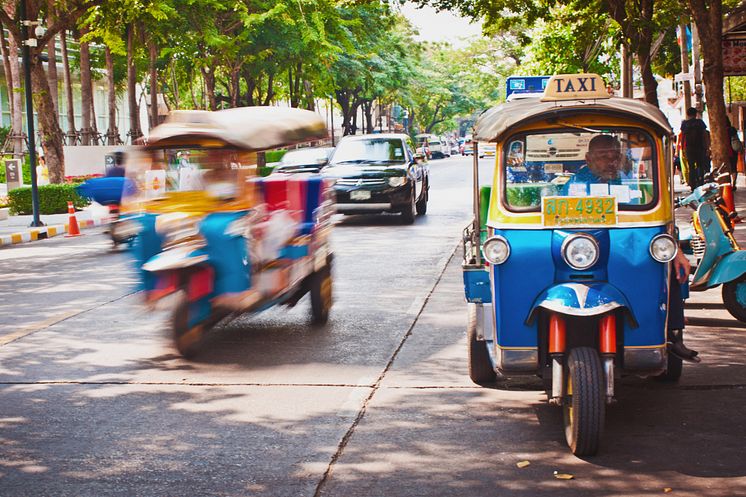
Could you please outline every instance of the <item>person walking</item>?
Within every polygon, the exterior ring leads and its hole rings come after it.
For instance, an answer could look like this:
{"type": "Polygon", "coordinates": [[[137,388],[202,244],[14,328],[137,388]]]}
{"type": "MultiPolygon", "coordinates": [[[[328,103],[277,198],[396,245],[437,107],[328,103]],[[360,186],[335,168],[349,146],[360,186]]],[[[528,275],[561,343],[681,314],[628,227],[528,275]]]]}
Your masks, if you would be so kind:
{"type": "Polygon", "coordinates": [[[738,135],[738,131],[731,123],[729,118],[727,122],[728,127],[729,145],[729,170],[732,186],[734,191],[737,189],[736,182],[738,172],[737,167],[739,156],[742,153],[744,146],[738,135]]]}
{"type": "Polygon", "coordinates": [[[682,150],[688,165],[688,175],[686,179],[687,184],[693,189],[704,183],[704,174],[710,169],[709,148],[709,132],[706,125],[703,120],[697,117],[697,109],[691,106],[687,111],[687,119],[682,122],[680,137],[682,141],[682,150]]]}

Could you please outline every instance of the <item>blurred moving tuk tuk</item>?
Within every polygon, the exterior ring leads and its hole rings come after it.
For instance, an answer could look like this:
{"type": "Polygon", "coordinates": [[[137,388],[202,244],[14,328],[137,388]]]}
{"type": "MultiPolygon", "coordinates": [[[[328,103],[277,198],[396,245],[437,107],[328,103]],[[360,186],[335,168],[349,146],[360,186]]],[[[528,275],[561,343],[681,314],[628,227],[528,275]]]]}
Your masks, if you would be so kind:
{"type": "Polygon", "coordinates": [[[262,177],[257,176],[258,152],[292,144],[327,138],[325,122],[314,112],[292,108],[248,107],[211,112],[201,111],[177,111],[170,114],[166,122],[152,130],[146,145],[127,163],[127,176],[136,187],[134,194],[124,196],[122,208],[124,220],[137,235],[133,247],[146,300],[149,304],[159,303],[171,310],[171,330],[176,348],[186,357],[198,351],[204,334],[219,322],[246,312],[258,312],[278,304],[293,306],[306,294],[310,294],[312,322],[319,324],[326,323],[332,303],[332,252],[328,244],[333,210],[333,196],[328,184],[317,174],[279,174],[262,177]]]}
{"type": "Polygon", "coordinates": [[[669,307],[669,276],[677,248],[674,236],[671,129],[660,109],[633,99],[610,97],[598,74],[554,75],[542,96],[512,100],[482,113],[476,123],[473,141],[496,144],[495,172],[492,187],[478,185],[478,160],[474,159],[474,221],[464,232],[464,281],[469,314],[468,333],[469,375],[475,383],[493,382],[498,374],[507,377],[530,373],[542,378],[550,403],[563,408],[566,440],[575,455],[591,455],[597,453],[603,429],[606,406],[615,401],[615,380],[625,373],[648,377],[680,371],[681,360],[667,354],[666,330],[669,307]],[[615,174],[608,177],[593,174],[588,163],[591,142],[608,143],[608,152],[617,161],[615,174]]]}

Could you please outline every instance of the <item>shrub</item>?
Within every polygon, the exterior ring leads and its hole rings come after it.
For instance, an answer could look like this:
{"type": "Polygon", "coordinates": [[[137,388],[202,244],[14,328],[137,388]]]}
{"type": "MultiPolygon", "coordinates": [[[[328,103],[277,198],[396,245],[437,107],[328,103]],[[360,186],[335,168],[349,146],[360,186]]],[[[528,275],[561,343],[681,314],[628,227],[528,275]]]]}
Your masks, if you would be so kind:
{"type": "MultiPolygon", "coordinates": [[[[67,202],[72,201],[76,209],[82,208],[90,204],[89,200],[79,196],[75,190],[76,184],[51,184],[38,187],[39,195],[39,214],[58,214],[67,212],[67,202]]],[[[12,190],[8,193],[8,204],[12,214],[33,214],[31,188],[29,187],[23,187],[12,190]]]]}

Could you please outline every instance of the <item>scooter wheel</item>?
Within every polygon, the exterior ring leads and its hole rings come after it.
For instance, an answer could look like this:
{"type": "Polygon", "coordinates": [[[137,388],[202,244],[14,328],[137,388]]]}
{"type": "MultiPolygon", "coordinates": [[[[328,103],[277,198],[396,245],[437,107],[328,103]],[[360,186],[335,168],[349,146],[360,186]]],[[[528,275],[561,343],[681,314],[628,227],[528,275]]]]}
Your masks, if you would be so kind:
{"type": "Polygon", "coordinates": [[[746,274],[735,280],[724,284],[722,288],[722,295],[724,304],[729,313],[739,321],[746,322],[746,274]]]}
{"type": "Polygon", "coordinates": [[[573,454],[577,456],[588,456],[595,455],[599,449],[605,418],[605,388],[604,375],[597,351],[588,347],[579,347],[571,350],[569,355],[567,364],[565,396],[563,400],[563,411],[566,440],[573,454]]]}

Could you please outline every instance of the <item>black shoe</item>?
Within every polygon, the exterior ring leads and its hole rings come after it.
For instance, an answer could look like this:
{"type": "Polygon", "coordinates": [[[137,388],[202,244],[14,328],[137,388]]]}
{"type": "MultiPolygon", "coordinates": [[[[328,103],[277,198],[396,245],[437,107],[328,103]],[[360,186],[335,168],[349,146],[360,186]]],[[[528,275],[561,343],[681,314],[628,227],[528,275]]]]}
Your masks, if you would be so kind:
{"type": "Polygon", "coordinates": [[[668,352],[672,354],[682,360],[686,362],[697,363],[701,362],[701,358],[698,357],[698,352],[694,350],[687,348],[681,340],[676,340],[678,341],[668,342],[667,345],[668,352]]]}

